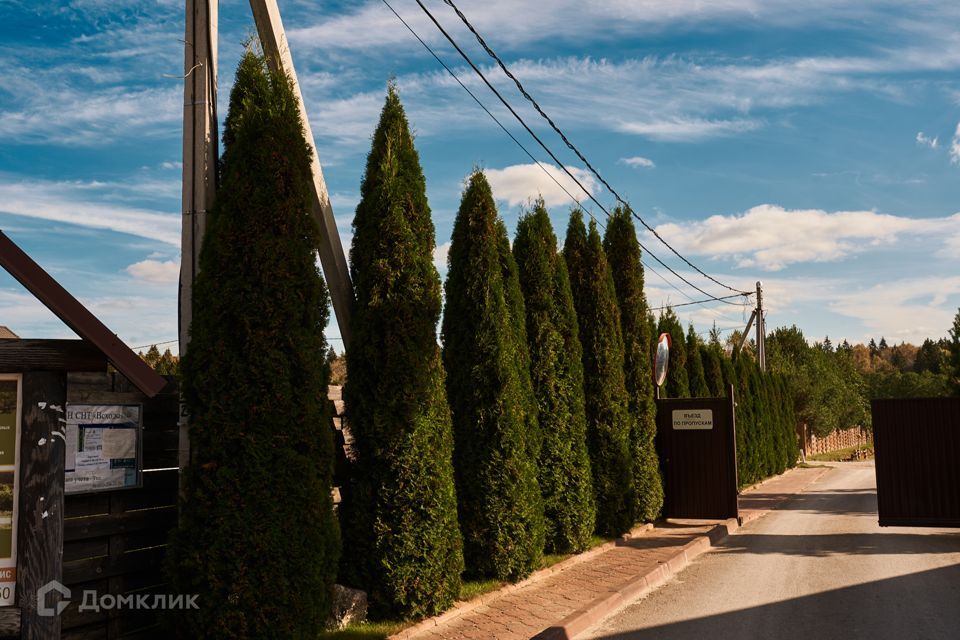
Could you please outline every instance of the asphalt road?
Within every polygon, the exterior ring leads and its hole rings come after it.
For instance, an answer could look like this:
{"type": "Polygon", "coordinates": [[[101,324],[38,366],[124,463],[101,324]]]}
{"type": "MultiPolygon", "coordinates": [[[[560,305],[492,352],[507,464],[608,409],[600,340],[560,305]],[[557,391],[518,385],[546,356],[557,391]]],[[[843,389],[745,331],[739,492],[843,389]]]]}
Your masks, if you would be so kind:
{"type": "Polygon", "coordinates": [[[875,471],[869,463],[840,463],[801,493],[774,511],[743,528],[658,589],[603,622],[580,638],[615,640],[673,640],[730,639],[745,640],[960,639],[960,530],[877,526],[875,471]]]}

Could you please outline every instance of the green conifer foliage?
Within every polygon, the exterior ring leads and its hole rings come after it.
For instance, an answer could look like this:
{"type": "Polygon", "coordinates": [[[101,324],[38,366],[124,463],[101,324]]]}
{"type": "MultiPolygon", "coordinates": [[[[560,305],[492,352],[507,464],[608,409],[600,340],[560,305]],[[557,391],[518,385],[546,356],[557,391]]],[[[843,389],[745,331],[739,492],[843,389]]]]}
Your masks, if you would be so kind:
{"type": "Polygon", "coordinates": [[[328,319],[327,290],[314,262],[320,233],[311,214],[310,156],[291,85],[287,77],[267,71],[263,59],[247,52],[238,67],[225,129],[220,190],[210,216],[194,291],[190,349],[183,363],[183,393],[190,416],[191,464],[185,471],[179,526],[172,536],[168,558],[171,579],[179,593],[198,594],[199,610],[181,613],[176,632],[187,638],[314,638],[329,612],[340,544],[331,498],[332,432],[325,406],[329,373],[324,360],[327,347],[323,332],[328,319]]]}
{"type": "Polygon", "coordinates": [[[646,299],[643,289],[644,275],[640,248],[630,210],[618,206],[608,220],[603,243],[613,277],[620,313],[624,350],[625,385],[631,417],[630,445],[636,498],[635,514],[638,520],[651,521],[657,519],[663,504],[663,489],[655,443],[656,431],[656,408],[654,397],[653,365],[650,353],[651,336],[646,299]]]}
{"type": "Polygon", "coordinates": [[[719,344],[712,344],[702,345],[700,351],[708,388],[712,397],[726,397],[727,393],[727,389],[724,380],[722,360],[725,357],[720,348],[719,344]]]}
{"type": "Polygon", "coordinates": [[[689,379],[687,369],[686,339],[680,321],[672,309],[668,307],[661,314],[658,326],[658,334],[669,333],[671,338],[667,378],[662,389],[662,397],[673,398],[690,398],[689,379]]]}
{"type": "Polygon", "coordinates": [[[434,231],[420,162],[399,97],[391,85],[372,142],[354,222],[354,236],[350,256],[352,277],[357,299],[352,318],[352,341],[347,357],[349,375],[344,390],[348,423],[354,436],[358,459],[345,505],[345,560],[341,573],[344,580],[368,590],[374,615],[428,616],[448,608],[459,594],[463,567],[462,546],[457,517],[453,467],[453,433],[436,330],[441,308],[440,280],[433,263],[434,231]]]}
{"type": "Polygon", "coordinates": [[[702,341],[697,334],[692,324],[690,324],[688,330],[686,341],[686,347],[687,363],[690,397],[697,398],[701,398],[710,397],[711,393],[706,379],[703,361],[701,355],[702,341]]]}
{"type": "Polygon", "coordinates": [[[578,318],[580,340],[583,348],[583,362],[588,441],[597,509],[597,531],[604,535],[618,535],[629,530],[635,522],[636,495],[634,489],[630,443],[631,419],[625,387],[623,345],[614,283],[595,222],[591,222],[589,236],[583,222],[582,213],[578,208],[571,213],[564,248],[564,257],[570,277],[572,294],[578,318]]]}
{"type": "Polygon", "coordinates": [[[531,212],[520,218],[513,246],[526,313],[526,333],[529,346],[531,376],[539,412],[539,425],[542,443],[539,460],[540,484],[543,496],[546,524],[546,550],[551,553],[580,552],[588,546],[595,524],[595,509],[589,456],[587,448],[583,382],[582,348],[579,341],[577,320],[565,262],[557,252],[557,242],[543,200],[538,200],[531,212]]]}
{"type": "Polygon", "coordinates": [[[455,433],[455,473],[467,571],[476,575],[516,581],[540,566],[544,544],[543,503],[538,482],[536,402],[532,392],[525,335],[525,314],[512,257],[506,246],[505,228],[499,221],[489,183],[479,170],[471,176],[455,222],[449,256],[449,270],[445,287],[446,301],[442,329],[444,362],[448,373],[447,386],[455,433]]]}

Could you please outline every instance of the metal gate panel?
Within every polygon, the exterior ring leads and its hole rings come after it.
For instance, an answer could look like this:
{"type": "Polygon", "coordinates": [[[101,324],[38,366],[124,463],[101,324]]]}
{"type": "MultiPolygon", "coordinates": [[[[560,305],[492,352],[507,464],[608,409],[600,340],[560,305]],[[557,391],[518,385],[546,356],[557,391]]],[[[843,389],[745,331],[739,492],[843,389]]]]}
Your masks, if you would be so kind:
{"type": "Polygon", "coordinates": [[[669,518],[710,519],[738,518],[736,450],[734,404],[731,388],[729,398],[667,399],[657,400],[657,444],[664,480],[665,497],[664,514],[669,518]],[[694,415],[705,410],[712,412],[712,426],[707,430],[694,419],[685,425],[682,421],[685,412],[694,415]],[[678,414],[679,423],[675,421],[675,410],[678,414]]]}
{"type": "Polygon", "coordinates": [[[872,410],[879,519],[880,526],[909,526],[960,527],[960,398],[872,400],[872,410]]]}

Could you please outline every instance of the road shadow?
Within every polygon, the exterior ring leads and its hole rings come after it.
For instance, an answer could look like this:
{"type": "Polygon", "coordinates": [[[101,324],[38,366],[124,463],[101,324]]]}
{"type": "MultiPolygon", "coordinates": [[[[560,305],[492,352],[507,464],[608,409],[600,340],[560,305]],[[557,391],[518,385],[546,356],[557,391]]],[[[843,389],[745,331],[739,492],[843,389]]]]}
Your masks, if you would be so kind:
{"type": "MultiPolygon", "coordinates": [[[[604,640],[699,640],[707,638],[749,640],[753,639],[802,640],[900,639],[951,640],[960,637],[960,565],[950,566],[828,591],[749,608],[640,629],[600,636],[604,640]]],[[[561,632],[552,637],[564,637],[561,632]]]]}
{"type": "MultiPolygon", "coordinates": [[[[784,535],[739,533],[716,543],[714,547],[727,553],[797,555],[815,557],[823,557],[835,555],[890,555],[913,554],[941,554],[960,553],[960,530],[956,533],[934,533],[920,534],[914,533],[880,532],[849,534],[784,535]]],[[[960,638],[959,627],[957,637],[960,638]]]]}
{"type": "Polygon", "coordinates": [[[875,489],[837,489],[826,491],[813,491],[796,494],[784,493],[753,494],[741,495],[738,502],[740,510],[786,510],[825,514],[860,515],[877,515],[877,498],[875,489]]]}

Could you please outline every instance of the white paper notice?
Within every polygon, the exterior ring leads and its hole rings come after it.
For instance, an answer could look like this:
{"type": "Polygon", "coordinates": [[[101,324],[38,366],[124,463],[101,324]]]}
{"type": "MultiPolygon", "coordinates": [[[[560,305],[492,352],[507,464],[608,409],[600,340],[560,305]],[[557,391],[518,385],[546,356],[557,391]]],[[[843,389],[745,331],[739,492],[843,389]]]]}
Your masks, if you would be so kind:
{"type": "Polygon", "coordinates": [[[111,459],[124,459],[135,458],[136,448],[136,430],[127,428],[119,429],[103,429],[101,439],[102,447],[101,454],[104,458],[111,459]]]}

